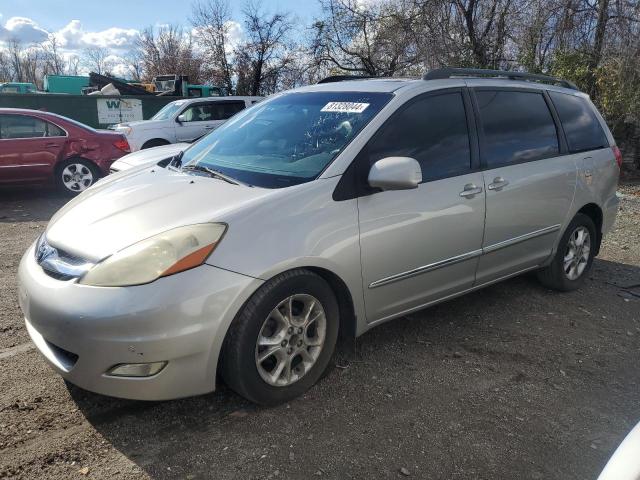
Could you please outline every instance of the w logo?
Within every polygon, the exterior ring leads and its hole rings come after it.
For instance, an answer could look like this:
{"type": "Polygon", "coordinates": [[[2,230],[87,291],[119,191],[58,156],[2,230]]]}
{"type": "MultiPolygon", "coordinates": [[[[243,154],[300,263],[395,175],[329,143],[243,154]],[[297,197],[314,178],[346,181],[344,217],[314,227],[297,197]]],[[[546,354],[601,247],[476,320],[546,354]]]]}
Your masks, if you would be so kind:
{"type": "Polygon", "coordinates": [[[106,100],[106,102],[107,108],[112,109],[119,109],[120,107],[120,101],[118,100],[106,100]]]}

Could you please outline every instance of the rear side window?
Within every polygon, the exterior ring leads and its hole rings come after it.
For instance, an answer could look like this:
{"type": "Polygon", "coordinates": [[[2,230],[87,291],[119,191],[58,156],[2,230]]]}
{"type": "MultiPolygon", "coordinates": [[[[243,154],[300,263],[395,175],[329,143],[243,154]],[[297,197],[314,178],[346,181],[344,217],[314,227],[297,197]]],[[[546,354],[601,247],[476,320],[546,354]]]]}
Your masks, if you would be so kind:
{"type": "Polygon", "coordinates": [[[542,93],[534,92],[508,91],[491,91],[481,90],[476,93],[482,127],[484,135],[483,156],[487,166],[492,168],[556,156],[560,153],[556,126],[542,93]]]}
{"type": "Polygon", "coordinates": [[[47,130],[47,136],[50,137],[59,137],[66,136],[66,133],[62,129],[55,125],[51,123],[47,122],[46,124],[47,130]]]}
{"type": "Polygon", "coordinates": [[[415,158],[420,164],[424,181],[463,174],[469,172],[471,159],[468,129],[462,93],[456,92],[423,97],[413,102],[390,119],[368,146],[370,164],[385,157],[398,156],[415,158]]]}
{"type": "Polygon", "coordinates": [[[214,109],[216,118],[214,119],[222,120],[227,119],[245,108],[245,101],[234,101],[232,102],[217,102],[213,104],[214,109]]]}
{"type": "Polygon", "coordinates": [[[566,94],[554,92],[549,92],[551,98],[560,118],[566,137],[569,149],[572,153],[608,147],[608,140],[596,116],[588,102],[583,98],[566,94]]]}

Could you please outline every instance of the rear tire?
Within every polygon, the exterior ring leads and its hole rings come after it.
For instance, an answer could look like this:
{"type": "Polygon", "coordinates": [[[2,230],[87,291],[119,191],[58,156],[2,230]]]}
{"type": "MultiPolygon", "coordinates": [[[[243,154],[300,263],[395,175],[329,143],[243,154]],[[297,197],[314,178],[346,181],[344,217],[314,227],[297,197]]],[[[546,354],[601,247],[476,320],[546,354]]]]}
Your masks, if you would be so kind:
{"type": "Polygon", "coordinates": [[[142,145],[141,149],[144,149],[151,148],[159,146],[168,145],[171,143],[167,141],[162,139],[151,139],[153,140],[149,140],[142,145]]]}
{"type": "Polygon", "coordinates": [[[67,195],[74,196],[82,192],[94,184],[100,177],[100,171],[97,166],[90,161],[78,158],[74,158],[63,161],[55,170],[56,184],[59,190],[67,195]]]}
{"type": "Polygon", "coordinates": [[[239,394],[257,404],[274,405],[286,402],[300,395],[316,383],[327,367],[335,350],[339,323],[339,310],[336,298],[330,286],[319,276],[307,270],[295,269],[281,274],[266,282],[247,302],[235,318],[226,336],[221,357],[221,374],[226,384],[239,394]]]}
{"type": "Polygon", "coordinates": [[[559,243],[557,251],[550,265],[538,271],[537,275],[540,282],[547,287],[559,291],[571,291],[580,287],[584,282],[591,268],[597,245],[597,234],[595,225],[591,217],[578,212],[565,231],[559,243]]]}

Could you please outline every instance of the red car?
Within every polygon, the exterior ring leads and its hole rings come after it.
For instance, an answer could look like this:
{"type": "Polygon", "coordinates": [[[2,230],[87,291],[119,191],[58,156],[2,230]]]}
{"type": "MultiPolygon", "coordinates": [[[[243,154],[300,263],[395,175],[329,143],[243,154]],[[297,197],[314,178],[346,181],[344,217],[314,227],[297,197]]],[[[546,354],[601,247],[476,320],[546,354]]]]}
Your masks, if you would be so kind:
{"type": "Polygon", "coordinates": [[[130,152],[129,144],[124,136],[115,132],[97,130],[71,119],[55,114],[36,110],[5,108],[0,108],[0,183],[11,184],[55,182],[62,191],[74,195],[83,191],[93,184],[101,176],[108,174],[110,165],[117,159],[130,152]]]}

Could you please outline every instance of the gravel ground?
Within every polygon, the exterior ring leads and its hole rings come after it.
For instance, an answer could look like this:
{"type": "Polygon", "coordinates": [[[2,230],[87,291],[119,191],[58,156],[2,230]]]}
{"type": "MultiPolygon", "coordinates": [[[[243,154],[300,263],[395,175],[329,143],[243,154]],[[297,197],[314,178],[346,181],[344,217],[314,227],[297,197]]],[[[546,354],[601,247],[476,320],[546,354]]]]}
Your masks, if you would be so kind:
{"type": "Polygon", "coordinates": [[[517,278],[381,326],[341,347],[336,366],[306,396],[276,408],[256,408],[223,387],[214,394],[170,402],[150,403],[119,400],[93,394],[64,383],[46,365],[28,341],[17,302],[15,273],[21,255],[65,199],[35,190],[19,193],[0,193],[0,478],[176,478],[255,479],[304,478],[553,479],[595,479],[614,449],[640,417],[640,291],[624,287],[640,283],[640,186],[621,186],[623,200],[615,231],[608,236],[585,288],[565,295],[543,289],[531,275],[517,278]]]}

